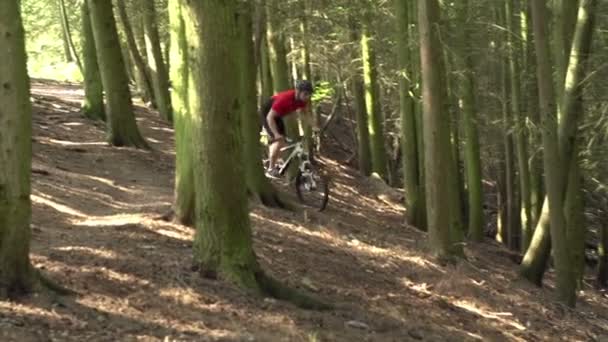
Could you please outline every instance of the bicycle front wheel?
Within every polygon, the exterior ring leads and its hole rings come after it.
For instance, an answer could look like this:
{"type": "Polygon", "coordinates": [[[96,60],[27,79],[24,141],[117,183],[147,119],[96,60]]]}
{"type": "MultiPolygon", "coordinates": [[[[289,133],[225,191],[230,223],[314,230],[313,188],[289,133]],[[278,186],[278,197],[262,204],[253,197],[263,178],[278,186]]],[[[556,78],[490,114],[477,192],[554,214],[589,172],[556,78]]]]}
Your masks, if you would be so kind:
{"type": "Polygon", "coordinates": [[[303,172],[300,170],[297,175],[295,181],[296,190],[298,198],[304,204],[315,208],[319,211],[323,211],[326,207],[329,199],[329,183],[327,178],[315,172],[309,171],[303,172]]]}

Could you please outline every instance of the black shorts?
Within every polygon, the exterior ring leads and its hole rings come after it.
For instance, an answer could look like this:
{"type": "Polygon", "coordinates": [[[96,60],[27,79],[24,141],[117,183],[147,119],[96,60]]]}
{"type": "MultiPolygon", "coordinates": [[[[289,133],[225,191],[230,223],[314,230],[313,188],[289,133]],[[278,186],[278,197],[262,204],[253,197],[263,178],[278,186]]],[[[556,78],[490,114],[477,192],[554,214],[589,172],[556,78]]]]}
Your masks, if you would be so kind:
{"type": "MultiPolygon", "coordinates": [[[[262,122],[262,126],[266,132],[269,136],[271,140],[275,139],[274,133],[273,133],[268,124],[267,119],[268,112],[271,110],[272,106],[274,100],[271,98],[265,102],[260,111],[261,120],[262,122]]],[[[279,134],[285,136],[285,127],[282,118],[276,117],[275,121],[279,134]]]]}

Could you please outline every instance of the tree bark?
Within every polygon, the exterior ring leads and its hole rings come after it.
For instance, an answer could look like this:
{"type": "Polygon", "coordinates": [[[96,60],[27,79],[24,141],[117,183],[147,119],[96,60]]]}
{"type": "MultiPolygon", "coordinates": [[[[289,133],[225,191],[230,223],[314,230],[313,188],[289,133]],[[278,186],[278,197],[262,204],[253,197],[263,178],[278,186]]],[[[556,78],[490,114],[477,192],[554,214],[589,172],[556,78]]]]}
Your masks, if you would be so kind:
{"type": "Polygon", "coordinates": [[[103,96],[103,87],[99,67],[97,60],[97,54],[91,24],[90,13],[87,2],[85,1],[81,4],[82,26],[82,41],[83,51],[84,71],[83,75],[84,79],[84,88],[85,96],[82,105],[82,110],[86,117],[96,120],[106,120],[105,114],[103,96]]]}
{"type": "Polygon", "coordinates": [[[172,113],[169,89],[169,82],[167,69],[163,60],[159,36],[156,11],[154,1],[146,0],[140,0],[139,3],[142,7],[144,31],[145,35],[145,43],[147,55],[148,67],[150,74],[154,91],[157,107],[159,112],[164,119],[170,122],[172,121],[172,113]]]}
{"type": "Polygon", "coordinates": [[[175,136],[176,162],[174,200],[174,211],[176,221],[189,226],[194,224],[195,200],[193,164],[194,152],[192,146],[192,133],[191,129],[195,121],[189,107],[189,92],[191,88],[191,75],[189,71],[189,55],[187,37],[197,34],[194,27],[186,27],[186,22],[191,23],[192,21],[185,21],[183,15],[183,0],[169,0],[168,4],[170,37],[171,41],[170,48],[170,77],[172,86],[171,99],[173,108],[175,136]]]}
{"type": "Polygon", "coordinates": [[[130,92],[124,63],[120,49],[120,45],[113,14],[111,2],[104,0],[88,0],[95,43],[98,56],[98,62],[100,67],[103,86],[106,94],[107,103],[106,107],[108,140],[111,145],[118,146],[132,146],[140,148],[148,148],[147,144],[140,134],[135,120],[130,92]]]}
{"type": "MultiPolygon", "coordinates": [[[[370,177],[372,168],[371,163],[370,138],[369,134],[366,104],[364,89],[363,80],[358,68],[351,80],[351,86],[354,102],[354,108],[356,116],[358,149],[358,167],[362,175],[370,177]]],[[[360,35],[358,27],[354,17],[350,16],[349,19],[349,33],[351,42],[356,42],[360,41],[360,35]]],[[[355,60],[359,58],[354,51],[351,59],[355,60]]]]}
{"type": "Polygon", "coordinates": [[[384,139],[384,117],[381,110],[379,95],[379,88],[377,78],[376,54],[374,44],[374,39],[371,28],[373,24],[371,10],[369,7],[364,15],[361,38],[361,45],[365,94],[365,100],[367,108],[368,120],[368,128],[370,139],[370,145],[372,172],[377,173],[380,177],[386,181],[388,180],[387,157],[384,139]]]}
{"type": "Polygon", "coordinates": [[[416,131],[415,108],[415,100],[413,96],[413,88],[411,54],[409,46],[410,39],[409,16],[410,5],[404,0],[395,0],[395,5],[397,21],[397,39],[399,55],[400,69],[400,91],[401,139],[402,146],[401,147],[403,155],[402,162],[405,193],[406,221],[411,225],[416,226],[420,226],[423,214],[421,211],[422,207],[420,204],[420,190],[418,170],[419,161],[417,149],[417,136],[421,133],[416,131]]]}
{"type": "Polygon", "coordinates": [[[433,254],[440,258],[450,257],[450,228],[449,197],[447,193],[449,189],[448,176],[450,156],[448,117],[442,96],[445,92],[442,75],[444,69],[439,38],[439,6],[437,0],[421,0],[418,5],[422,82],[423,86],[422,91],[424,118],[424,136],[427,215],[430,246],[433,254]]]}
{"type": "Polygon", "coordinates": [[[149,101],[154,102],[153,95],[153,88],[151,78],[147,70],[146,63],[142,56],[138,47],[136,41],[132,26],[127,13],[125,2],[125,0],[116,0],[119,17],[122,23],[128,47],[136,67],[138,73],[137,74],[136,80],[138,80],[139,87],[144,101],[149,101]]]}
{"type": "Polygon", "coordinates": [[[0,6],[0,46],[4,47],[0,49],[0,80],[2,80],[2,89],[0,93],[0,161],[0,298],[16,297],[31,291],[34,285],[35,274],[29,259],[31,207],[30,196],[30,175],[32,150],[31,143],[32,129],[29,78],[27,73],[24,34],[20,12],[20,1],[1,1],[0,6]]]}

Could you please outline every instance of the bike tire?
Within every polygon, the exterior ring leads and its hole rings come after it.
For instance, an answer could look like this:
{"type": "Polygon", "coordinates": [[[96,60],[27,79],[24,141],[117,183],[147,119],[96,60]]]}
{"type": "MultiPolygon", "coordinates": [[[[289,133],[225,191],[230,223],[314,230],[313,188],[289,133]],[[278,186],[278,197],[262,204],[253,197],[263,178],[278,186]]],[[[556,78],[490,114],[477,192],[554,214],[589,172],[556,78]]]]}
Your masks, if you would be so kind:
{"type": "Polygon", "coordinates": [[[329,181],[327,177],[316,173],[312,173],[315,178],[316,188],[311,190],[306,188],[306,184],[310,182],[309,176],[304,176],[301,171],[298,171],[295,181],[296,192],[299,200],[304,204],[313,207],[319,211],[322,211],[326,209],[329,199],[329,181]]]}

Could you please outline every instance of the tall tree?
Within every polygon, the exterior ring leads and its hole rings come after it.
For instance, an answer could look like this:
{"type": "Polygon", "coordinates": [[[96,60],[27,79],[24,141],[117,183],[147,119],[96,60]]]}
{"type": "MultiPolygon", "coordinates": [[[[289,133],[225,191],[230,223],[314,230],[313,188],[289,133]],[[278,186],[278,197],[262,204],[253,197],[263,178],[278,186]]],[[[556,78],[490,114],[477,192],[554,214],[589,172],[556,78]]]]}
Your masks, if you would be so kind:
{"type": "Polygon", "coordinates": [[[374,39],[372,31],[373,23],[372,7],[368,4],[365,9],[363,15],[361,35],[361,45],[364,81],[365,87],[365,99],[368,117],[368,127],[370,139],[370,146],[372,170],[385,180],[388,180],[388,171],[387,156],[384,138],[384,120],[379,100],[380,90],[378,85],[377,74],[376,55],[374,39]]]}
{"type": "Polygon", "coordinates": [[[145,37],[145,45],[147,53],[148,68],[152,81],[157,107],[162,117],[168,121],[172,121],[172,112],[170,99],[168,74],[167,69],[163,60],[158,29],[156,9],[154,1],[147,0],[139,1],[142,7],[143,22],[145,37]]]}
{"type": "Polygon", "coordinates": [[[541,0],[533,0],[532,7],[538,67],[540,105],[543,116],[543,135],[544,161],[546,173],[545,181],[547,189],[552,242],[557,276],[556,287],[558,299],[571,307],[575,304],[577,275],[576,267],[572,262],[572,257],[577,253],[578,246],[573,246],[569,238],[576,240],[572,234],[577,234],[569,229],[567,220],[564,214],[571,161],[576,158],[576,153],[577,111],[582,87],[580,83],[584,75],[584,60],[590,46],[593,22],[594,10],[597,4],[596,0],[581,0],[578,15],[576,30],[571,51],[566,81],[561,100],[559,128],[558,132],[557,109],[552,77],[549,44],[546,33],[546,11],[545,2],[541,0]]]}
{"type": "Polygon", "coordinates": [[[183,0],[169,0],[168,4],[170,37],[171,41],[170,48],[170,78],[172,86],[171,99],[173,107],[173,114],[175,134],[176,163],[174,200],[174,207],[175,219],[182,224],[189,225],[194,225],[194,209],[195,203],[193,162],[192,137],[191,127],[194,123],[193,114],[189,109],[189,99],[191,83],[191,76],[188,62],[190,58],[188,53],[187,34],[195,35],[196,31],[191,27],[187,30],[182,12],[183,0]]]}
{"type": "MultiPolygon", "coordinates": [[[[370,138],[369,134],[366,104],[365,97],[363,80],[358,67],[351,80],[351,85],[354,101],[354,107],[356,118],[357,128],[358,158],[359,170],[363,175],[367,176],[371,175],[372,168],[371,163],[370,138]]],[[[349,18],[349,30],[350,40],[353,42],[360,42],[360,35],[359,28],[355,20],[355,17],[351,15],[349,18]]],[[[353,52],[352,60],[356,60],[360,57],[353,52]]]]}
{"type": "Polygon", "coordinates": [[[424,136],[427,215],[430,244],[433,254],[441,258],[448,257],[450,253],[450,200],[446,193],[449,186],[447,173],[449,169],[450,153],[448,114],[445,110],[443,94],[445,94],[445,86],[442,74],[444,70],[440,41],[439,20],[439,5],[437,0],[421,0],[418,4],[420,47],[422,79],[422,100],[424,115],[424,136]]]}
{"type": "Polygon", "coordinates": [[[30,195],[30,174],[32,149],[31,144],[31,111],[29,81],[26,66],[24,35],[20,12],[20,0],[8,0],[0,2],[0,58],[0,78],[2,85],[0,92],[0,160],[0,298],[18,296],[31,290],[34,285],[35,276],[29,257],[31,208],[30,195]]]}
{"type": "Polygon", "coordinates": [[[133,146],[147,149],[147,144],[140,134],[135,120],[130,92],[124,63],[120,49],[120,45],[112,9],[112,3],[105,0],[88,0],[94,37],[102,79],[103,87],[105,91],[107,102],[106,108],[108,141],[115,146],[133,146]]]}
{"type": "Polygon", "coordinates": [[[241,162],[242,153],[239,125],[242,105],[238,92],[231,91],[239,88],[238,62],[234,52],[237,46],[238,19],[237,0],[208,0],[199,2],[186,2],[184,17],[187,27],[197,27],[196,35],[188,36],[192,59],[189,65],[192,76],[194,95],[190,97],[191,109],[196,119],[193,124],[194,171],[197,197],[196,210],[196,231],[194,245],[194,259],[205,276],[218,276],[228,281],[257,292],[292,301],[301,306],[319,308],[326,307],[316,301],[285,288],[262,271],[252,247],[252,237],[247,205],[246,187],[243,166],[241,162]]]}
{"type": "Polygon", "coordinates": [[[417,141],[417,136],[422,132],[417,132],[416,128],[415,109],[415,101],[413,91],[411,52],[409,45],[411,39],[410,34],[409,12],[410,8],[409,1],[403,0],[395,0],[397,24],[397,38],[400,66],[400,90],[401,136],[403,159],[403,180],[404,178],[407,222],[412,225],[416,226],[420,226],[423,214],[423,208],[420,204],[420,188],[418,170],[419,163],[417,141]]]}
{"type": "Polygon", "coordinates": [[[465,141],[465,165],[468,199],[468,233],[471,240],[476,241],[481,241],[483,237],[482,182],[479,140],[477,128],[477,124],[475,98],[475,88],[473,72],[473,62],[471,56],[471,45],[469,17],[469,0],[463,0],[458,3],[457,7],[458,21],[463,27],[456,31],[459,33],[457,41],[457,54],[455,57],[459,77],[459,99],[460,109],[464,123],[465,141]]]}
{"type": "MultiPolygon", "coordinates": [[[[266,0],[267,36],[269,47],[270,68],[272,76],[272,81],[274,94],[292,88],[289,81],[289,70],[286,55],[287,55],[285,43],[284,24],[284,20],[281,20],[281,6],[282,2],[278,0],[266,0]]],[[[299,136],[299,131],[297,117],[293,115],[283,118],[286,128],[286,136],[293,137],[299,136]]],[[[295,178],[297,171],[297,167],[296,163],[292,163],[289,167],[287,172],[289,178],[295,178]]]]}
{"type": "Polygon", "coordinates": [[[604,288],[608,287],[608,226],[605,222],[604,225],[600,229],[600,240],[598,244],[598,252],[599,256],[598,269],[598,274],[597,278],[598,286],[604,288]]]}
{"type": "Polygon", "coordinates": [[[81,5],[82,27],[81,33],[82,37],[81,39],[83,48],[84,74],[83,72],[84,82],[84,89],[85,95],[82,107],[83,113],[89,118],[94,119],[105,120],[105,115],[103,97],[103,87],[99,67],[97,60],[97,55],[91,23],[90,14],[87,1],[83,1],[81,5]]]}
{"type": "Polygon", "coordinates": [[[249,2],[243,1],[239,3],[238,39],[235,51],[238,59],[239,69],[239,92],[241,105],[241,129],[243,154],[245,169],[245,179],[249,193],[259,199],[265,206],[280,207],[284,206],[277,193],[268,179],[265,175],[261,159],[262,152],[260,142],[260,123],[257,115],[251,115],[257,111],[255,91],[256,69],[252,67],[254,63],[254,50],[252,38],[252,6],[249,2]]]}
{"type": "Polygon", "coordinates": [[[137,83],[142,95],[142,99],[145,101],[149,101],[154,102],[153,96],[154,96],[152,81],[147,68],[145,59],[143,57],[137,44],[134,31],[129,18],[125,0],[117,0],[116,3],[119,17],[124,31],[125,39],[137,71],[136,77],[137,83]]]}
{"type": "Polygon", "coordinates": [[[517,6],[518,0],[505,0],[506,25],[508,37],[507,40],[507,51],[509,66],[511,96],[510,100],[511,108],[511,116],[514,122],[516,154],[517,158],[519,192],[521,212],[519,216],[520,238],[518,243],[522,251],[526,251],[532,235],[530,180],[530,172],[528,166],[528,147],[524,124],[525,116],[522,108],[521,67],[520,59],[521,55],[521,45],[519,42],[521,39],[521,24],[518,23],[519,8],[517,6]]]}

